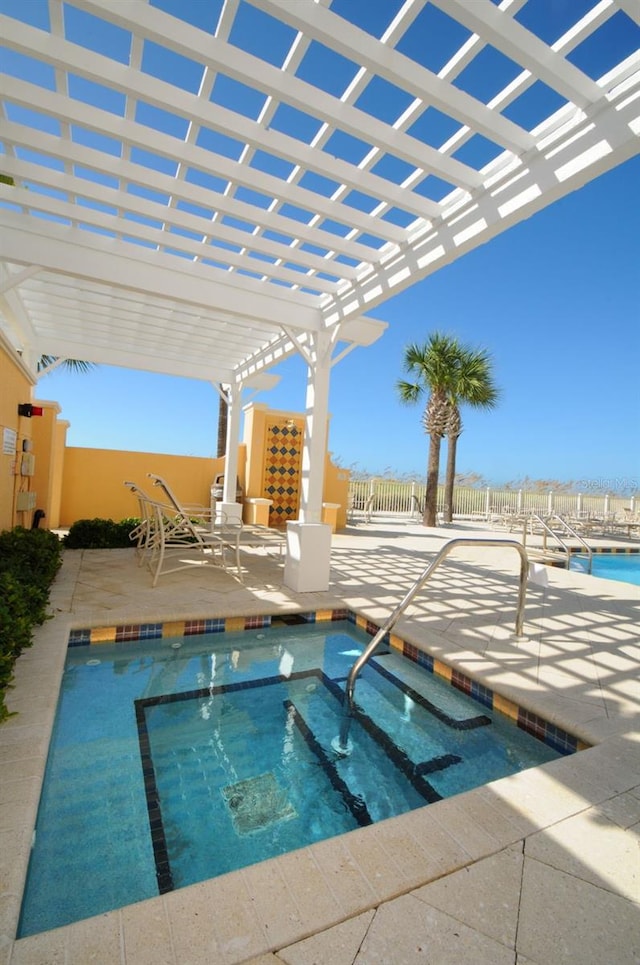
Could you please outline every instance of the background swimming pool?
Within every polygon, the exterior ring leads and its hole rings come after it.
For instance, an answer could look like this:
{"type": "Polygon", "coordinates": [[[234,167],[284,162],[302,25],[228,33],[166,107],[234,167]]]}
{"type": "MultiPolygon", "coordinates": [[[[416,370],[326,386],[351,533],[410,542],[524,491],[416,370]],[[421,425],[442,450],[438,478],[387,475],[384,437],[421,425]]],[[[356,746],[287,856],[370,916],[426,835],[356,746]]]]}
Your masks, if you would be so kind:
{"type": "MultiPolygon", "coordinates": [[[[636,585],[640,585],[640,554],[620,553],[613,554],[593,553],[592,575],[608,579],[630,583],[636,585]]],[[[587,562],[585,557],[572,555],[570,563],[571,570],[587,573],[587,562]]]]}
{"type": "Polygon", "coordinates": [[[318,624],[127,643],[75,647],[69,650],[40,807],[19,932],[21,937],[84,918],[253,863],[451,795],[558,756],[558,752],[528,735],[504,718],[393,651],[376,658],[363,672],[355,694],[360,711],[351,729],[353,755],[339,759],[330,747],[339,727],[345,677],[369,637],[348,623],[318,624]]]}

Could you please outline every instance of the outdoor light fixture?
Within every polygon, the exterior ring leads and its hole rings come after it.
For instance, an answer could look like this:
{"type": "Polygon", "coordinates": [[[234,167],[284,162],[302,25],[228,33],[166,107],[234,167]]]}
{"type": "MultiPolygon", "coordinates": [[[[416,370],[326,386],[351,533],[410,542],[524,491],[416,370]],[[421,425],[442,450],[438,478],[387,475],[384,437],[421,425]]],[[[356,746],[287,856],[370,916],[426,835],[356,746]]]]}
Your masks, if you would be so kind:
{"type": "Polygon", "coordinates": [[[30,418],[33,416],[43,416],[43,408],[41,407],[35,406],[30,403],[18,404],[18,415],[30,418]]]}

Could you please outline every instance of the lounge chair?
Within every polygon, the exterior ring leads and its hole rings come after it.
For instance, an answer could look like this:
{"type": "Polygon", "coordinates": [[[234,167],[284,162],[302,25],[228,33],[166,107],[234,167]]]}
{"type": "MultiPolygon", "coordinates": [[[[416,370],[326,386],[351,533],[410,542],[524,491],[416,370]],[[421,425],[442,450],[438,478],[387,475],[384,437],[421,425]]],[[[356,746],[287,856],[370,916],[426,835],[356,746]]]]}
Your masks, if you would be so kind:
{"type": "Polygon", "coordinates": [[[237,578],[243,582],[240,553],[241,549],[277,549],[281,557],[286,544],[286,533],[265,526],[247,525],[236,519],[230,519],[223,513],[215,515],[203,507],[187,507],[181,504],[166,481],[161,477],[148,473],[153,485],[160,487],[177,518],[193,530],[196,537],[212,548],[219,547],[221,554],[221,563],[226,570],[226,552],[230,550],[234,556],[237,578]]]}
{"type": "Polygon", "coordinates": [[[191,518],[184,508],[169,500],[165,502],[152,499],[133,483],[127,482],[127,486],[137,498],[141,509],[141,524],[133,530],[129,537],[134,541],[141,562],[146,561],[152,573],[152,586],[156,586],[160,576],[182,569],[209,564],[225,565],[222,540],[219,534],[213,533],[191,518]]]}
{"type": "Polygon", "coordinates": [[[139,566],[144,561],[144,557],[150,546],[153,529],[153,513],[151,509],[149,497],[134,483],[126,480],[124,484],[133,494],[138,502],[140,522],[129,534],[129,538],[135,545],[135,550],[139,560],[139,566]]]}

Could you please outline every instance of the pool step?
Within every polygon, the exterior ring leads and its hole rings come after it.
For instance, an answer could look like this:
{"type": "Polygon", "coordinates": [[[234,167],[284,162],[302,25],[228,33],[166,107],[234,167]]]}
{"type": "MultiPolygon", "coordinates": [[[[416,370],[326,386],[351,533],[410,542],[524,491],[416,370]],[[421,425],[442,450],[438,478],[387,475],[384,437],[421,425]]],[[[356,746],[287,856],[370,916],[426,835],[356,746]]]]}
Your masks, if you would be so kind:
{"type": "Polygon", "coordinates": [[[531,562],[555,565],[559,564],[566,568],[567,564],[567,554],[563,551],[547,549],[527,547],[527,554],[531,562]]]}

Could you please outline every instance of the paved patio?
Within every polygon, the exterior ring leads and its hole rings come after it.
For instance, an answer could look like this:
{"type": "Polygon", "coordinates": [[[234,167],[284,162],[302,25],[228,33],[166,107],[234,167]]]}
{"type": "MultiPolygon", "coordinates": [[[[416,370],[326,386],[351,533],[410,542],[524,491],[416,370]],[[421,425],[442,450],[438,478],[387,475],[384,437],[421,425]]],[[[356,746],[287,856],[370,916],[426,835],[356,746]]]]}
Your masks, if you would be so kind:
{"type": "Polygon", "coordinates": [[[548,585],[529,583],[524,638],[513,636],[519,558],[509,549],[460,548],[450,557],[399,623],[398,634],[594,747],[393,819],[258,865],[56,930],[13,941],[69,629],[118,623],[321,609],[344,605],[381,623],[445,539],[488,532],[474,523],[430,531],[408,520],[372,520],[333,537],[331,583],[327,593],[295,595],[282,584],[282,566],[271,557],[252,552],[245,586],[217,569],[166,576],[153,591],[147,571],[136,566],[133,551],[68,551],[51,596],[54,618],[37,631],[34,647],[21,656],[8,705],[18,714],[0,727],[0,961],[3,965],[122,963],[129,965],[235,965],[361,965],[415,963],[496,965],[637,964],[640,960],[640,700],[639,587],[548,568],[548,585]]]}

